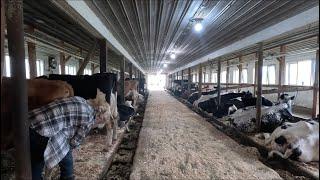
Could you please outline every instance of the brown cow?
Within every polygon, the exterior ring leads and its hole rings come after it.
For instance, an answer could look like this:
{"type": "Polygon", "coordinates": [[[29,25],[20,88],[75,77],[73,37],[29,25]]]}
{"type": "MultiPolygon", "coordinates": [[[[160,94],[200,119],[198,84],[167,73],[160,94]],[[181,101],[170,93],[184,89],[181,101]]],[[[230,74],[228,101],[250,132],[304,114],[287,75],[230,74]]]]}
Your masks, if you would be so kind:
{"type": "MultiPolygon", "coordinates": [[[[74,95],[72,87],[67,83],[63,81],[54,80],[38,79],[34,79],[30,80],[27,80],[28,89],[28,108],[29,110],[37,108],[47,104],[57,99],[61,98],[70,97],[74,95]]],[[[13,139],[13,131],[14,127],[12,119],[12,115],[14,112],[12,105],[14,103],[13,99],[12,90],[12,84],[13,82],[11,78],[3,77],[1,87],[1,150],[11,148],[13,139]]]]}

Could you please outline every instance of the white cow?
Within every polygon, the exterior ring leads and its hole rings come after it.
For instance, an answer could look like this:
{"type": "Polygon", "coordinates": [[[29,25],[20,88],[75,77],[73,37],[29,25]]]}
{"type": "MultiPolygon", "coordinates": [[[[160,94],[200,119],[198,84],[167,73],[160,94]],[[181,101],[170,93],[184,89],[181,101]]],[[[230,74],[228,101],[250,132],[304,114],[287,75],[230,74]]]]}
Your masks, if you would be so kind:
{"type": "Polygon", "coordinates": [[[319,122],[312,120],[307,121],[300,121],[296,123],[291,123],[287,122],[275,129],[273,133],[270,135],[266,133],[264,135],[266,138],[265,145],[271,145],[271,150],[268,155],[269,158],[273,157],[275,153],[276,154],[285,159],[289,158],[304,162],[319,161],[319,122]]]}

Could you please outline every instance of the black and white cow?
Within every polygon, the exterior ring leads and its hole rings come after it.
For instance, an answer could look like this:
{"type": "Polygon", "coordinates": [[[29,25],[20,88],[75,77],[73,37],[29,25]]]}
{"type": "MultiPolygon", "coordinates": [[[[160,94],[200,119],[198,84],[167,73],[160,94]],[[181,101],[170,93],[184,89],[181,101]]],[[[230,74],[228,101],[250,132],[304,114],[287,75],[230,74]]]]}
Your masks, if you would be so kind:
{"type": "Polygon", "coordinates": [[[105,100],[110,106],[111,115],[109,123],[103,123],[98,125],[97,127],[100,128],[105,126],[107,130],[107,137],[108,145],[111,146],[110,142],[117,140],[117,135],[116,131],[118,126],[117,118],[118,120],[119,115],[117,107],[117,75],[112,73],[98,73],[91,75],[68,75],[50,74],[48,78],[50,80],[61,80],[66,82],[71,85],[74,91],[74,96],[79,96],[85,99],[94,99],[97,94],[97,89],[101,90],[101,92],[105,94],[105,100]]]}
{"type": "MultiPolygon", "coordinates": [[[[213,115],[219,118],[220,118],[224,116],[229,115],[233,113],[238,109],[244,108],[245,107],[252,106],[256,104],[256,99],[258,98],[252,97],[252,93],[248,92],[222,94],[221,97],[221,103],[219,107],[218,104],[218,97],[216,96],[206,101],[200,102],[198,105],[198,107],[205,111],[209,113],[213,113],[213,115]]],[[[265,106],[271,106],[274,104],[273,103],[265,98],[262,98],[262,104],[265,106]]]]}
{"type": "Polygon", "coordinates": [[[195,105],[195,102],[197,105],[200,101],[201,102],[205,101],[213,97],[216,97],[217,95],[217,90],[211,90],[213,91],[203,92],[201,94],[201,96],[200,96],[198,91],[193,93],[188,97],[188,101],[192,104],[195,105]]]}
{"type": "MultiPolygon", "coordinates": [[[[273,132],[275,128],[276,128],[286,121],[292,121],[293,119],[292,113],[291,107],[292,109],[292,102],[294,98],[294,96],[290,97],[286,94],[285,94],[280,97],[280,100],[278,104],[270,107],[264,106],[262,107],[261,112],[262,110],[261,125],[261,131],[264,132],[269,132],[269,133],[273,132]]],[[[235,113],[229,116],[229,120],[233,123],[231,124],[238,129],[243,132],[252,132],[255,130],[256,120],[256,109],[254,106],[250,106],[252,107],[249,107],[237,110],[235,113]]]]}
{"type": "Polygon", "coordinates": [[[285,159],[291,158],[289,159],[297,160],[303,162],[319,161],[319,122],[313,120],[301,121],[294,123],[286,122],[281,126],[275,129],[271,135],[264,133],[265,139],[266,137],[265,145],[271,145],[271,150],[268,155],[269,158],[272,158],[275,154],[285,159]]]}

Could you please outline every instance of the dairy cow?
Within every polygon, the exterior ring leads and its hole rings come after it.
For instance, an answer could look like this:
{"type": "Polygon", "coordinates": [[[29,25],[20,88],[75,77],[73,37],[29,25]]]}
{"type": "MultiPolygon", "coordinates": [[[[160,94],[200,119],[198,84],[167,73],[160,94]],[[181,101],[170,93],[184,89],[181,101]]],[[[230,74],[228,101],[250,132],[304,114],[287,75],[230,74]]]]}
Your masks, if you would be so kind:
{"type": "Polygon", "coordinates": [[[112,137],[113,141],[117,138],[116,135],[116,130],[118,125],[117,121],[118,117],[118,113],[116,97],[117,93],[116,89],[117,85],[117,75],[112,73],[97,73],[99,74],[94,74],[90,76],[88,75],[66,75],[50,74],[48,78],[50,80],[60,80],[65,81],[71,85],[74,90],[74,95],[79,96],[85,99],[92,99],[96,98],[97,94],[97,88],[105,95],[104,101],[110,105],[110,114],[109,118],[105,117],[105,121],[100,122],[94,127],[106,127],[107,133],[107,140],[109,145],[112,140],[110,140],[112,137]]]}
{"type": "Polygon", "coordinates": [[[265,133],[264,135],[266,139],[265,141],[265,145],[271,145],[271,150],[268,155],[269,158],[272,158],[275,154],[285,159],[291,158],[289,159],[297,160],[303,162],[319,161],[319,122],[312,120],[306,121],[301,121],[294,123],[286,122],[274,130],[271,135],[265,133]]]}
{"type": "MultiPolygon", "coordinates": [[[[269,106],[263,106],[261,109],[261,131],[264,132],[269,132],[269,133],[273,132],[275,128],[276,128],[286,121],[292,121],[293,119],[292,113],[291,107],[292,109],[292,102],[294,98],[294,96],[290,97],[286,94],[285,94],[280,97],[280,99],[279,103],[273,106],[267,107],[269,106]]],[[[243,132],[252,132],[255,130],[256,120],[256,108],[253,106],[237,110],[236,112],[228,117],[229,120],[233,126],[243,132]]]]}

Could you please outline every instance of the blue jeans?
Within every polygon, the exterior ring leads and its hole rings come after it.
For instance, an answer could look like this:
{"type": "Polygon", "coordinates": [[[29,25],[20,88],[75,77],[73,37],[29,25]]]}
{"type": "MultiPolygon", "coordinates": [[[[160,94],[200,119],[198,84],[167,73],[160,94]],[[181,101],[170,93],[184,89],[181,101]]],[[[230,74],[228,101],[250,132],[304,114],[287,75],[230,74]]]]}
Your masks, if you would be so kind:
{"type": "MultiPolygon", "coordinates": [[[[41,180],[42,178],[42,174],[44,166],[44,159],[43,155],[46,147],[47,146],[48,138],[40,135],[38,133],[31,129],[29,129],[30,133],[30,144],[31,158],[32,178],[34,180],[41,180]]],[[[70,150],[64,158],[59,162],[60,172],[60,179],[66,180],[73,179],[73,162],[72,151],[70,148],[70,150]]]]}

